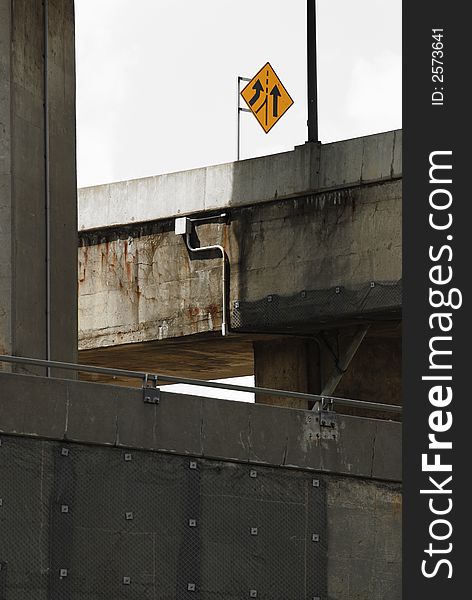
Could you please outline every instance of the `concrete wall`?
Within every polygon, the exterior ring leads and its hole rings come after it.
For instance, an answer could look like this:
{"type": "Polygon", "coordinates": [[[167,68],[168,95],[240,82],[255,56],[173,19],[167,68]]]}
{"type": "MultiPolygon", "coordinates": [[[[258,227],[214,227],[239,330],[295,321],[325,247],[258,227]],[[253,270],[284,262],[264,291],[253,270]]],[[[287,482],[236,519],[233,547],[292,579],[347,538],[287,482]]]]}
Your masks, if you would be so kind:
{"type": "Polygon", "coordinates": [[[51,358],[75,361],[77,354],[77,285],[75,269],[77,237],[75,155],[75,86],[74,11],[73,0],[48,1],[48,39],[47,68],[44,61],[44,39],[45,15],[43,1],[18,2],[0,0],[0,245],[2,249],[0,260],[0,352],[46,358],[46,214],[46,136],[49,147],[51,283],[51,358]],[[48,119],[49,135],[45,131],[46,116],[44,106],[47,95],[49,113],[48,119]],[[47,71],[47,94],[45,90],[45,67],[47,71]]]}
{"type": "MultiPolygon", "coordinates": [[[[323,333],[324,344],[308,338],[295,338],[287,337],[263,341],[254,341],[254,370],[256,386],[321,394],[331,376],[338,373],[333,356],[341,354],[352,337],[353,328],[341,328],[341,329],[323,333]],[[330,345],[331,351],[326,347],[326,342],[330,345]]],[[[371,326],[370,332],[364,339],[336,387],[330,394],[339,397],[361,399],[367,401],[398,405],[402,405],[401,359],[401,335],[398,327],[371,326]]],[[[278,396],[256,395],[256,401],[262,403],[288,406],[305,409],[309,407],[306,401],[287,398],[282,400],[278,396]]],[[[355,408],[339,407],[346,414],[365,414],[370,417],[392,418],[392,416],[379,412],[364,413],[355,408]]]]}
{"type": "MultiPolygon", "coordinates": [[[[400,325],[384,333],[372,329],[371,334],[366,337],[360,346],[348,369],[344,374],[335,391],[335,395],[342,397],[349,397],[373,401],[377,401],[388,404],[402,404],[402,342],[400,325]]],[[[375,416],[371,412],[369,416],[375,416]]],[[[347,408],[346,412],[351,413],[347,408]]]]}
{"type": "MultiPolygon", "coordinates": [[[[401,316],[401,132],[392,132],[326,145],[307,144],[289,153],[80,191],[81,226],[91,225],[91,206],[95,206],[93,229],[79,232],[79,346],[84,362],[173,373],[189,373],[202,378],[255,374],[259,386],[320,393],[334,366],[332,357],[343,348],[343,329],[354,323],[384,320],[398,325],[401,316]],[[190,253],[182,236],[174,235],[174,216],[186,213],[209,217],[220,214],[214,210],[225,209],[224,219],[194,223],[193,246],[222,245],[228,257],[230,334],[243,335],[238,357],[228,343],[217,344],[222,320],[222,264],[219,252],[190,253]],[[326,330],[335,332],[328,361],[317,355],[317,343],[312,339],[326,330]],[[187,344],[179,349],[170,345],[179,340],[187,344]],[[304,340],[288,339],[287,335],[304,336],[304,340]],[[247,348],[249,342],[254,348],[254,360],[247,348]],[[155,218],[139,224],[132,221],[155,218]]],[[[400,404],[400,332],[387,333],[375,323],[336,391],[336,395],[400,404]]],[[[264,397],[261,401],[280,404],[281,399],[264,397]]],[[[287,402],[291,406],[306,408],[305,403],[287,402]]]]}
{"type": "MultiPolygon", "coordinates": [[[[321,389],[320,349],[316,342],[305,339],[284,338],[276,340],[254,342],[254,372],[256,385],[260,387],[319,394],[321,389]]],[[[293,398],[287,398],[282,401],[279,396],[256,395],[256,402],[274,405],[282,405],[304,409],[309,408],[307,400],[300,400],[293,398]]]]}
{"type": "Polygon", "coordinates": [[[339,415],[335,436],[316,437],[320,427],[314,412],[163,393],[160,405],[144,404],[141,390],[72,381],[0,373],[0,434],[4,436],[17,435],[105,446],[112,446],[170,453],[249,464],[304,470],[321,476],[326,487],[328,590],[329,600],[399,600],[401,596],[401,424],[339,415]]]}
{"type": "Polygon", "coordinates": [[[398,130],[324,145],[308,144],[296,147],[294,151],[186,171],[86,188],[79,190],[79,229],[91,229],[173,217],[180,214],[187,215],[204,211],[225,209],[232,206],[241,206],[303,195],[311,192],[332,190],[401,177],[402,169],[402,131],[398,130]]]}
{"type": "Polygon", "coordinates": [[[328,553],[329,575],[328,583],[330,600],[400,600],[402,596],[402,497],[398,486],[389,484],[372,484],[364,480],[355,480],[343,478],[330,478],[327,488],[328,518],[328,553]]]}
{"type": "MultiPolygon", "coordinates": [[[[267,296],[282,296],[288,304],[268,329],[279,331],[287,327],[286,315],[297,315],[291,306],[300,308],[298,329],[305,332],[309,321],[316,324],[326,320],[321,312],[318,316],[309,295],[305,301],[301,293],[325,294],[320,304],[322,309],[337,285],[341,290],[339,297],[350,312],[359,313],[372,282],[396,282],[401,279],[401,182],[395,180],[323,194],[231,209],[228,222],[197,225],[196,230],[200,245],[222,244],[227,252],[230,273],[229,306],[233,313],[238,304],[243,326],[248,319],[252,331],[263,327],[267,296]],[[259,311],[260,320],[253,318],[259,311]]],[[[219,332],[221,324],[221,259],[216,252],[201,258],[189,253],[181,236],[174,235],[172,219],[152,223],[80,233],[79,257],[79,348],[86,349],[127,343],[169,339],[205,332],[219,332]]],[[[401,300],[381,296],[377,308],[382,311],[400,308],[401,300]]],[[[333,316],[338,319],[346,317],[340,313],[333,316]]],[[[233,317],[232,326],[238,326],[233,317]]]]}
{"type": "Polygon", "coordinates": [[[142,390],[94,383],[42,378],[25,375],[0,373],[0,433],[17,434],[86,443],[170,452],[212,458],[317,470],[321,472],[371,478],[383,481],[401,482],[401,423],[338,414],[336,429],[320,435],[320,426],[315,412],[162,392],[160,405],[144,404],[142,390]]]}

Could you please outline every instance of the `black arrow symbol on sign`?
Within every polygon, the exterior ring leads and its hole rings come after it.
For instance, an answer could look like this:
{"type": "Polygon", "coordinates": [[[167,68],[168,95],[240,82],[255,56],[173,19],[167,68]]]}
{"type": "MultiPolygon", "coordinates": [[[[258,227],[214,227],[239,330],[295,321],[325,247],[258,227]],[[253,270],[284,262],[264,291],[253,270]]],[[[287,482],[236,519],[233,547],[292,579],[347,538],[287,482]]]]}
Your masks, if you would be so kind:
{"type": "Polygon", "coordinates": [[[256,90],[254,95],[248,103],[252,106],[259,99],[260,95],[263,90],[263,87],[258,78],[252,89],[256,90]]]}
{"type": "Polygon", "coordinates": [[[273,117],[278,117],[278,99],[281,95],[281,94],[277,86],[275,84],[270,93],[273,97],[273,117]]]}

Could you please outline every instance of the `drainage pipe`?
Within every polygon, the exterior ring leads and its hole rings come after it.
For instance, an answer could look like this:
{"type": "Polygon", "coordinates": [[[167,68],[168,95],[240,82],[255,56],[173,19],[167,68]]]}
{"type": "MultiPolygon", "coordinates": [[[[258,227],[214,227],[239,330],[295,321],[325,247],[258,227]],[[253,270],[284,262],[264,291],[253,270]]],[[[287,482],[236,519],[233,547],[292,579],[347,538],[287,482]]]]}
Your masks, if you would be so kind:
{"type": "MultiPolygon", "coordinates": [[[[190,237],[191,233],[185,233],[185,242],[190,252],[205,252],[209,250],[215,250],[221,253],[222,263],[221,283],[223,288],[222,309],[221,334],[224,336],[228,334],[228,323],[227,319],[228,311],[228,302],[227,298],[228,294],[228,268],[226,262],[226,253],[224,248],[218,244],[215,244],[211,246],[202,246],[195,248],[192,244],[190,237]]],[[[210,220],[207,218],[201,219],[188,219],[191,223],[198,221],[205,221],[210,220]]],[[[211,219],[218,219],[226,217],[226,213],[224,213],[215,217],[211,217],[211,219]]]]}
{"type": "Polygon", "coordinates": [[[221,327],[222,335],[226,336],[228,332],[227,307],[227,273],[226,254],[224,248],[220,245],[212,245],[201,247],[193,247],[190,239],[191,233],[186,233],[186,244],[189,250],[189,251],[198,253],[206,251],[215,250],[220,252],[222,257],[222,323],[221,327]]]}

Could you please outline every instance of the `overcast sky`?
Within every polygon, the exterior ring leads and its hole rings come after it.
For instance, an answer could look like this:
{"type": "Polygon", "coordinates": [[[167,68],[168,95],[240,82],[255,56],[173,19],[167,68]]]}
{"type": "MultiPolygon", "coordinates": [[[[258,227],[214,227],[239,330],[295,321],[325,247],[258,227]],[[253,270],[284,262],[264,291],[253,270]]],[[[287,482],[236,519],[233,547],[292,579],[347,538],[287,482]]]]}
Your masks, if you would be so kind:
{"type": "MultiPolygon", "coordinates": [[[[288,150],[306,141],[306,0],[80,0],[76,1],[78,187],[171,172],[236,160],[237,76],[253,77],[266,62],[270,61],[295,103],[267,135],[251,114],[242,113],[241,159],[288,150]]],[[[401,0],[317,0],[318,48],[319,132],[322,143],[401,127],[401,0]]],[[[225,397],[252,401],[252,396],[229,392],[225,397]]],[[[192,388],[192,392],[211,395],[212,391],[192,388]]],[[[242,378],[242,385],[253,385],[253,378],[242,378]]],[[[187,386],[172,386],[175,391],[190,391],[187,386]]]]}
{"type": "MultiPolygon", "coordinates": [[[[296,102],[268,134],[264,133],[252,115],[243,112],[241,157],[245,158],[292,149],[306,140],[306,0],[125,0],[76,0],[78,183],[79,187],[113,181],[140,177],[236,160],[237,75],[252,77],[268,60],[296,102]]],[[[317,0],[318,46],[319,128],[321,142],[327,142],[401,127],[401,0],[317,0]]]]}

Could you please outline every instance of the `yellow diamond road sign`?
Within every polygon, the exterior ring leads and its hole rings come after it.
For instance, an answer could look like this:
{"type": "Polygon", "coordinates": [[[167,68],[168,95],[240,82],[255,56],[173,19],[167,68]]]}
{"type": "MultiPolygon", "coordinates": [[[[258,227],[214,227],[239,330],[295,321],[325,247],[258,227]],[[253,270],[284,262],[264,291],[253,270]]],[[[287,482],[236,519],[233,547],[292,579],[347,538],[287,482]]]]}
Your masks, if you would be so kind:
{"type": "Polygon", "coordinates": [[[266,63],[241,92],[241,95],[265,132],[268,133],[275,124],[290,107],[293,103],[292,99],[269,63],[266,63]]]}

